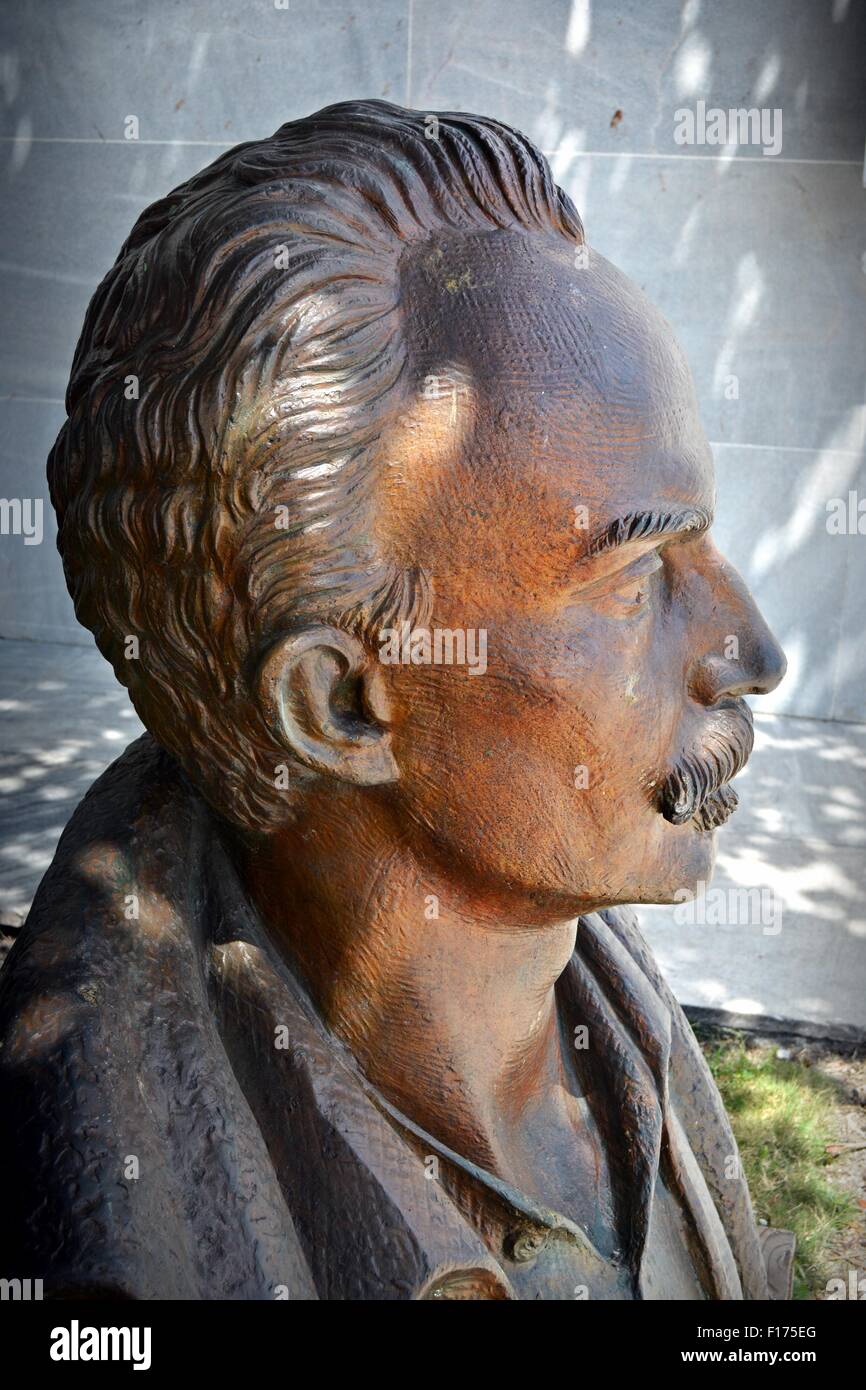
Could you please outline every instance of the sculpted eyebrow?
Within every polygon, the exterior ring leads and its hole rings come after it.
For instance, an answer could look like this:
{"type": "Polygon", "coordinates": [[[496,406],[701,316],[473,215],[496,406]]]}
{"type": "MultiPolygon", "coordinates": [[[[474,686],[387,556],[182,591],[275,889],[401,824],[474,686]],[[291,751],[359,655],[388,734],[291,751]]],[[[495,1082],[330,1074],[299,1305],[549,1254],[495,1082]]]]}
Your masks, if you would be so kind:
{"type": "Polygon", "coordinates": [[[691,507],[679,511],[665,512],[651,510],[630,513],[611,522],[594,535],[587,552],[589,558],[615,549],[629,542],[657,536],[671,535],[683,532],[700,533],[708,529],[713,519],[709,509],[702,507],[691,507]]]}

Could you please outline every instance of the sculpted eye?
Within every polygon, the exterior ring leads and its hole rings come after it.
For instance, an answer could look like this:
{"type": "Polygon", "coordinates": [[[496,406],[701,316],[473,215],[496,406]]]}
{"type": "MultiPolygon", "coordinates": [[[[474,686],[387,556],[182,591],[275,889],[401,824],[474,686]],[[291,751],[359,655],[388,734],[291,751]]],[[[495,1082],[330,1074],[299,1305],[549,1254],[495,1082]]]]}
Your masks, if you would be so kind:
{"type": "Polygon", "coordinates": [[[608,615],[625,617],[642,609],[650,599],[653,589],[652,576],[662,568],[662,561],[658,552],[654,551],[645,555],[633,564],[613,575],[593,595],[597,606],[608,615]]]}

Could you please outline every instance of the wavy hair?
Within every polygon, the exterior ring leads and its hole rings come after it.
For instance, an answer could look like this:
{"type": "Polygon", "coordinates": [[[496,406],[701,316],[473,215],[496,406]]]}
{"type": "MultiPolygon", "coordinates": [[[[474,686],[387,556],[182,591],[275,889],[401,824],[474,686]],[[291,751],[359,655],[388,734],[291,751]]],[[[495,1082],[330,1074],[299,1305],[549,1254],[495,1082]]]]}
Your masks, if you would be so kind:
{"type": "Polygon", "coordinates": [[[373,643],[378,628],[422,621],[430,600],[420,572],[398,568],[376,549],[366,522],[381,466],[376,444],[384,425],[408,400],[406,328],[399,301],[402,254],[438,233],[512,229],[559,234],[581,245],[581,219],[531,142],[499,122],[460,113],[423,114],[373,100],[338,104],[281,127],[271,138],[239,145],[143,212],[89,306],[66,393],[66,419],[48,460],[49,489],[58,519],[58,544],[77,617],[93,634],[151,734],[173,754],[219,813],[251,830],[268,830],[285,820],[296,797],[275,788],[275,765],[284,760],[254,697],[252,678],[263,651],[283,632],[307,620],[334,622],[373,643]]]}

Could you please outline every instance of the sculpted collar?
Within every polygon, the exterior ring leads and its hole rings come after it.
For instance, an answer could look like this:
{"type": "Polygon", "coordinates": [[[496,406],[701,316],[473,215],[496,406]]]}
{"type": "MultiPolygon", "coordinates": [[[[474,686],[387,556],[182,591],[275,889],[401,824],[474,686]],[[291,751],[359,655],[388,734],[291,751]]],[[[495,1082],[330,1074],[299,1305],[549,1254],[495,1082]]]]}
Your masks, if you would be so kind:
{"type": "Polygon", "coordinates": [[[661,1177],[699,1254],[706,1297],[766,1297],[766,1281],[744,1182],[725,1177],[725,1161],[736,1148],[687,1023],[660,979],[629,912],[613,912],[581,918],[577,950],[556,989],[568,1017],[591,1027],[587,1090],[617,1121],[605,1134],[618,1192],[621,1262],[603,1261],[579,1227],[455,1156],[393,1109],[367,1082],[347,1050],[328,1032],[243,893],[216,820],[167,756],[145,735],[104,774],[70,824],[0,983],[0,1086],[22,1143],[0,1155],[0,1172],[18,1193],[10,1249],[23,1276],[44,1277],[66,1290],[116,1291],[131,1297],[260,1298],[574,1297],[578,1285],[591,1297],[646,1297],[647,1238],[661,1177]],[[49,1230],[38,1215],[54,1207],[69,1214],[49,1230]],[[428,1178],[428,1155],[439,1158],[443,1181],[428,1178]],[[83,1196],[74,1207],[61,1197],[72,1184],[83,1196]],[[137,1158],[139,1178],[125,1177],[128,1156],[137,1158]],[[127,916],[131,895],[139,907],[137,920],[127,916]]]}

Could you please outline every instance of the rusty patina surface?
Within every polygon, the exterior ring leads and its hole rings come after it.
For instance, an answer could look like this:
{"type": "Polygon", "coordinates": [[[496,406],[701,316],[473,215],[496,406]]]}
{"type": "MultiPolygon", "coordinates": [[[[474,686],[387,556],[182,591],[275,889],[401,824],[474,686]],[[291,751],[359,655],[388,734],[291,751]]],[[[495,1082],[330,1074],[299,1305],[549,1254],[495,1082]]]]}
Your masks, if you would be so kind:
{"type": "Polygon", "coordinates": [[[106,773],[74,816],[2,977],[0,1104],[16,1143],[0,1159],[18,1200],[7,1262],[55,1290],[139,1297],[766,1298],[759,1235],[721,1101],[686,1021],[651,959],[629,904],[676,901],[711,876],[715,833],[737,806],[730,782],[752,751],[748,694],[773,690],[786,663],[741,580],[711,542],[715,481],[689,371],[669,327],[640,291],[587,244],[578,214],[531,143],[493,120],[367,102],[337,105],[230,152],[142,215],[88,310],[49,474],[67,580],[79,615],[127,688],[149,732],[106,773]]]}

